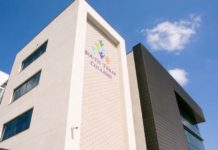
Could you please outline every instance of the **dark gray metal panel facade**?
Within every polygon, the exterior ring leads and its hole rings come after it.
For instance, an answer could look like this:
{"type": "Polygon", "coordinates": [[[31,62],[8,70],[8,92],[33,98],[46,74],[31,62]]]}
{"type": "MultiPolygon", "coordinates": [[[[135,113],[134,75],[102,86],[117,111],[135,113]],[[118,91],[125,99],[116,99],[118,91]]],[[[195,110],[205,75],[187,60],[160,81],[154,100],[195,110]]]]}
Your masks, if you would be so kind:
{"type": "MultiPolygon", "coordinates": [[[[142,51],[135,51],[134,56],[136,71],[137,78],[138,84],[139,93],[141,105],[142,117],[143,117],[144,129],[146,139],[147,149],[150,150],[159,150],[158,142],[157,138],[156,129],[153,112],[152,105],[150,100],[150,96],[148,87],[146,70],[143,68],[145,68],[145,64],[143,58],[142,51]],[[137,55],[142,57],[139,58],[136,58],[137,55]]],[[[131,83],[130,84],[131,86],[131,83]]],[[[134,99],[133,100],[134,102],[134,99]]]]}
{"type": "Polygon", "coordinates": [[[201,109],[183,89],[169,74],[158,62],[145,48],[143,45],[139,44],[133,48],[134,58],[140,98],[142,111],[143,120],[147,146],[148,150],[186,150],[189,148],[187,146],[182,123],[176,97],[175,92],[179,94],[184,100],[191,109],[192,110],[197,122],[203,122],[204,118],[203,113],[201,109]]]}

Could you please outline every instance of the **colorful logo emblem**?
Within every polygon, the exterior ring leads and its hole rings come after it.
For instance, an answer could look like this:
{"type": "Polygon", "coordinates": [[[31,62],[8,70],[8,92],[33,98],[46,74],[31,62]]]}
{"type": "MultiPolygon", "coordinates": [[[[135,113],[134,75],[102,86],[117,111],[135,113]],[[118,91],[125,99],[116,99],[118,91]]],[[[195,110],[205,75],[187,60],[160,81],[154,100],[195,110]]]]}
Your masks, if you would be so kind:
{"type": "Polygon", "coordinates": [[[110,62],[110,58],[108,57],[106,49],[104,48],[104,44],[102,40],[98,40],[100,41],[96,42],[94,46],[92,46],[92,51],[94,55],[98,55],[100,58],[101,59],[103,60],[103,58],[108,65],[110,62]]]}

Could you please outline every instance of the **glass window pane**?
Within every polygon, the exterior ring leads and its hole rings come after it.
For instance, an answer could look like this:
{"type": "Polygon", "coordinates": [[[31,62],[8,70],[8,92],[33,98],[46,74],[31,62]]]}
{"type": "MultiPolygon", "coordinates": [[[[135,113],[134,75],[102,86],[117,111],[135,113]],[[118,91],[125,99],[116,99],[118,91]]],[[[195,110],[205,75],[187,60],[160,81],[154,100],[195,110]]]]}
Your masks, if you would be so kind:
{"type": "Polygon", "coordinates": [[[28,92],[32,89],[38,85],[40,78],[41,71],[37,73],[31,77],[29,78],[31,79],[29,79],[18,87],[18,88],[15,89],[13,95],[13,101],[17,100],[17,99],[23,95],[28,92]]]}
{"type": "Polygon", "coordinates": [[[47,41],[44,43],[38,48],[29,56],[22,62],[22,65],[21,70],[23,70],[24,69],[37,59],[39,57],[46,51],[48,41],[47,41]]]}
{"type": "Polygon", "coordinates": [[[32,109],[28,111],[12,120],[5,124],[3,128],[2,135],[2,141],[7,139],[25,130],[29,128],[31,120],[32,113],[33,109],[32,109]]]}
{"type": "Polygon", "coordinates": [[[204,148],[203,141],[192,133],[186,129],[184,129],[185,131],[185,133],[187,141],[189,148],[189,150],[206,150],[204,148]]]}

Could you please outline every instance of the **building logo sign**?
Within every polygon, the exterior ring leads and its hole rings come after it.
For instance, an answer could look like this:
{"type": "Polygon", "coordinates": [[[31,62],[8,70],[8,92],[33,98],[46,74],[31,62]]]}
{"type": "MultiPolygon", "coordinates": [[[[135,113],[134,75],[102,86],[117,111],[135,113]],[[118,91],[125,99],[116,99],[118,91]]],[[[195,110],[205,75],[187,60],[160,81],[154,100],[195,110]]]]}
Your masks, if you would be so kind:
{"type": "Polygon", "coordinates": [[[107,51],[104,47],[104,44],[102,40],[100,40],[94,44],[91,49],[92,49],[92,53],[96,56],[100,58],[101,60],[105,60],[105,61],[108,65],[110,63],[110,59],[108,55],[107,56],[107,51]]]}
{"type": "Polygon", "coordinates": [[[111,60],[109,56],[108,57],[108,52],[103,41],[102,40],[98,40],[91,48],[85,50],[85,54],[89,59],[89,61],[90,65],[102,73],[109,78],[114,78],[112,77],[116,76],[116,72],[109,66],[111,62],[111,60]]]}

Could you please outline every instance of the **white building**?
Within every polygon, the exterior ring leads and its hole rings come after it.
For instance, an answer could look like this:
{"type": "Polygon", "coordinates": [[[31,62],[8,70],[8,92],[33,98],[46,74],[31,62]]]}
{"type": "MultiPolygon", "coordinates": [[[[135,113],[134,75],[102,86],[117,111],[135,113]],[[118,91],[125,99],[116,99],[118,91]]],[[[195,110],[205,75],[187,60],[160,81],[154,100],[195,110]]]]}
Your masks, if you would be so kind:
{"type": "Polygon", "coordinates": [[[3,97],[3,96],[5,88],[7,84],[7,82],[9,75],[7,73],[0,71],[0,105],[3,97]]]}
{"type": "Polygon", "coordinates": [[[123,38],[98,14],[83,0],[77,0],[72,4],[53,21],[18,53],[15,60],[0,107],[0,131],[1,137],[0,148],[12,150],[121,150],[136,149],[134,128],[128,78],[125,45],[123,38]]]}
{"type": "Polygon", "coordinates": [[[126,56],[125,41],[110,25],[83,0],[76,0],[18,53],[15,60],[9,79],[6,77],[0,85],[0,150],[137,150],[185,150],[189,149],[200,150],[204,150],[203,139],[201,136],[197,125],[205,121],[203,112],[197,104],[148,51],[141,43],[133,47],[133,51],[126,56]],[[127,57],[128,59],[128,70],[127,67],[127,57]],[[1,98],[4,93],[3,100],[1,98]]]}

